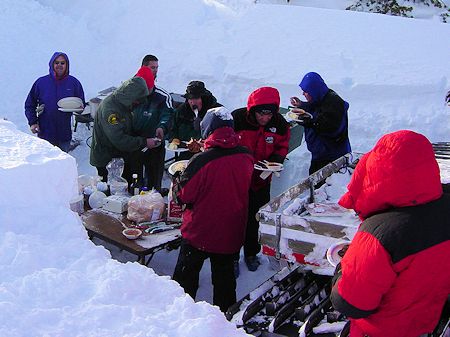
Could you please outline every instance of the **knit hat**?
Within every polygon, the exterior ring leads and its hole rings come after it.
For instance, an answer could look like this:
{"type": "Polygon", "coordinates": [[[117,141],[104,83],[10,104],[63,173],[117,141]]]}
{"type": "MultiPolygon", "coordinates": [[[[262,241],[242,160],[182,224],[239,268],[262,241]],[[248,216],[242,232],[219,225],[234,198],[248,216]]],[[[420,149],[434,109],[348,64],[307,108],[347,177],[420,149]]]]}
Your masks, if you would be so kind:
{"type": "Polygon", "coordinates": [[[212,108],[207,111],[203,119],[200,124],[202,138],[205,139],[212,133],[217,129],[223,127],[234,127],[233,117],[228,109],[224,107],[215,107],[217,108],[212,108]]]}
{"type": "Polygon", "coordinates": [[[257,111],[270,110],[270,112],[274,113],[278,112],[280,103],[280,97],[279,93],[277,89],[272,87],[262,87],[257,89],[250,94],[248,98],[247,107],[247,111],[257,111]]]}
{"type": "Polygon", "coordinates": [[[182,96],[187,99],[198,98],[207,94],[208,92],[205,87],[205,86],[204,82],[200,81],[191,81],[188,85],[186,89],[186,93],[182,96]]]}
{"type": "Polygon", "coordinates": [[[135,76],[140,77],[144,79],[147,85],[149,92],[151,93],[154,87],[154,76],[152,72],[149,67],[143,66],[138,70],[138,71],[135,76]]]}

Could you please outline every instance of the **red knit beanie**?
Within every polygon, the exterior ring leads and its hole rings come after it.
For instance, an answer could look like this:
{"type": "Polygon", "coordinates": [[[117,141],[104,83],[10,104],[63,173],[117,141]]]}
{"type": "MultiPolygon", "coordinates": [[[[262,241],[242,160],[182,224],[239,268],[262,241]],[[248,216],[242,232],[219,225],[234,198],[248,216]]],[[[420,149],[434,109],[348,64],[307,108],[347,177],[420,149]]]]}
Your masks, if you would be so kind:
{"type": "Polygon", "coordinates": [[[144,79],[147,85],[149,91],[150,93],[153,89],[154,85],[154,76],[152,72],[149,67],[143,66],[138,70],[138,71],[135,76],[136,76],[140,77],[144,79]]]}

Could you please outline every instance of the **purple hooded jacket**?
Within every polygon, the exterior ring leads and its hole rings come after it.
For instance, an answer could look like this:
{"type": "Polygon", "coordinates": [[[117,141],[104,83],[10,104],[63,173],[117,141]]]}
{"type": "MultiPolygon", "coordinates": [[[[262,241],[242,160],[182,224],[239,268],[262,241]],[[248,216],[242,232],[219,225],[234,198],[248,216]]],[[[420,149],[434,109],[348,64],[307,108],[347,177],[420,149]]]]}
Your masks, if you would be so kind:
{"type": "Polygon", "coordinates": [[[34,124],[39,123],[40,132],[38,134],[39,137],[44,139],[55,145],[61,142],[65,142],[70,141],[72,136],[71,125],[71,113],[63,112],[58,110],[57,102],[62,98],[74,96],[80,98],[85,101],[83,88],[80,82],[74,77],[69,74],[69,60],[66,54],[61,52],[55,52],[49,62],[49,75],[43,76],[37,79],[34,83],[29,93],[25,102],[25,114],[28,120],[30,126],[34,124]],[[59,56],[63,56],[66,59],[67,67],[66,75],[60,79],[56,79],[55,73],[53,69],[54,60],[59,56]],[[40,104],[44,104],[45,108],[38,118],[35,109],[40,104]]]}

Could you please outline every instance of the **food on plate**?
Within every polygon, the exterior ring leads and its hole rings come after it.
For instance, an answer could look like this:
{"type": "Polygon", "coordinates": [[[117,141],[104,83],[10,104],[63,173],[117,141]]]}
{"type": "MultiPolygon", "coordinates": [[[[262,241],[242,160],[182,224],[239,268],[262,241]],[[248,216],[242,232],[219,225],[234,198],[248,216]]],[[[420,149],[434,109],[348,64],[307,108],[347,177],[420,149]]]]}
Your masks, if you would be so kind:
{"type": "Polygon", "coordinates": [[[291,118],[289,119],[297,120],[307,118],[312,118],[312,115],[304,110],[299,108],[293,108],[287,113],[287,117],[291,118]]]}
{"type": "Polygon", "coordinates": [[[174,174],[176,172],[182,172],[186,168],[188,161],[189,160],[182,160],[184,161],[179,161],[172,164],[169,169],[170,173],[174,174]]]}
{"type": "Polygon", "coordinates": [[[134,240],[132,239],[137,239],[142,233],[143,232],[139,229],[135,228],[128,228],[124,230],[123,229],[122,234],[129,239],[134,240]]]}
{"type": "Polygon", "coordinates": [[[180,139],[176,138],[175,138],[169,143],[168,148],[172,150],[176,150],[181,143],[180,139]]]}
{"type": "Polygon", "coordinates": [[[195,153],[200,152],[201,146],[202,148],[202,143],[198,140],[191,138],[192,139],[188,142],[186,144],[189,151],[195,153]]]}

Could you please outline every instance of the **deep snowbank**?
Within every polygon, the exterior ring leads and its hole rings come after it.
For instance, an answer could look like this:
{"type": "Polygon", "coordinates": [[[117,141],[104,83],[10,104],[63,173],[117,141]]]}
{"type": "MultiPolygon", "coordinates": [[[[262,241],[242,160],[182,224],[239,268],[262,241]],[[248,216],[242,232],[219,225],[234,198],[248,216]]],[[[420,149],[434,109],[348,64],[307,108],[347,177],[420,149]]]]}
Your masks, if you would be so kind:
{"type": "Polygon", "coordinates": [[[233,324],[228,322],[219,310],[204,302],[194,304],[193,300],[173,281],[166,277],[157,276],[152,269],[135,263],[122,264],[112,259],[104,248],[95,246],[89,239],[79,217],[69,209],[69,201],[76,191],[77,172],[74,158],[38,138],[18,131],[12,123],[0,120],[1,141],[0,146],[0,207],[1,211],[0,260],[0,336],[209,336],[244,336],[243,331],[238,331],[233,324]]]}

